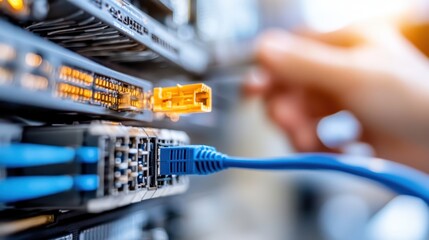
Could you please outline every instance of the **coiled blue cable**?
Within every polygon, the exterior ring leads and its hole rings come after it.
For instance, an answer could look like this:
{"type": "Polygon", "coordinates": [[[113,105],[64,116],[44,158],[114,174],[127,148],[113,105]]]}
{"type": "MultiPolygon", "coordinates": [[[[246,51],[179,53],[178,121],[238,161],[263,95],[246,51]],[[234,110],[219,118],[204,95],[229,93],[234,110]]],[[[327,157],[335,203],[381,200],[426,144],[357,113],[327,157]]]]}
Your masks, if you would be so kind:
{"type": "Polygon", "coordinates": [[[235,158],[217,152],[214,148],[206,146],[180,146],[178,147],[162,148],[160,152],[160,173],[166,175],[176,175],[195,174],[202,175],[214,173],[229,168],[263,169],[264,170],[329,170],[342,172],[366,178],[382,184],[400,194],[412,195],[421,198],[429,204],[429,175],[418,170],[393,162],[380,159],[354,156],[319,153],[309,154],[297,154],[285,157],[265,159],[257,159],[235,158]]]}

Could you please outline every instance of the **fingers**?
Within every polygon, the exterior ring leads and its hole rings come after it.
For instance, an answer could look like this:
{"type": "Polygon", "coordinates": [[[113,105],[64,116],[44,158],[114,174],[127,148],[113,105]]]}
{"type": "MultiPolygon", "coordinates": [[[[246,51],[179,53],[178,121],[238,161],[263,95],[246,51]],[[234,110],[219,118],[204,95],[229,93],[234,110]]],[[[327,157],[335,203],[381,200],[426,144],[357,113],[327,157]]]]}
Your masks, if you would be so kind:
{"type": "Polygon", "coordinates": [[[345,49],[331,46],[305,38],[291,35],[282,31],[272,31],[265,34],[260,40],[257,49],[257,58],[262,67],[265,68],[272,78],[281,80],[284,84],[307,87],[320,88],[326,91],[340,93],[351,90],[356,82],[354,77],[352,54],[345,49]]]}
{"type": "Polygon", "coordinates": [[[267,105],[268,114],[284,133],[288,135],[292,145],[294,146],[296,150],[301,152],[322,151],[326,150],[319,140],[316,134],[316,129],[319,118],[310,116],[306,111],[307,107],[304,98],[303,92],[299,90],[290,91],[290,94],[279,94],[269,99],[267,105]]]}
{"type": "Polygon", "coordinates": [[[345,48],[350,48],[370,45],[370,46],[395,52],[399,51],[402,55],[407,52],[411,52],[416,53],[416,49],[406,39],[402,34],[397,26],[388,23],[384,24],[372,24],[370,25],[366,24],[354,25],[337,31],[325,33],[320,33],[308,30],[309,29],[301,29],[295,33],[302,37],[334,46],[345,48]]]}
{"type": "Polygon", "coordinates": [[[316,131],[318,122],[325,114],[330,114],[333,102],[331,98],[336,99],[337,93],[346,94],[345,89],[354,89],[351,85],[349,61],[346,61],[348,54],[345,50],[320,43],[308,39],[295,36],[282,32],[272,32],[265,35],[259,43],[257,57],[265,73],[251,74],[245,89],[251,95],[262,95],[266,97],[268,113],[271,117],[290,138],[291,142],[298,151],[327,151],[318,138],[316,131]]]}
{"type": "Polygon", "coordinates": [[[243,87],[243,92],[245,97],[250,97],[262,95],[265,95],[268,91],[270,87],[271,81],[270,76],[263,71],[259,69],[252,69],[245,77],[245,81],[243,87]]]}
{"type": "Polygon", "coordinates": [[[348,27],[337,31],[324,33],[317,32],[307,29],[299,29],[298,31],[294,31],[294,33],[300,36],[315,40],[331,45],[341,47],[355,47],[364,44],[368,43],[368,39],[362,32],[359,28],[353,27],[348,27]]]}

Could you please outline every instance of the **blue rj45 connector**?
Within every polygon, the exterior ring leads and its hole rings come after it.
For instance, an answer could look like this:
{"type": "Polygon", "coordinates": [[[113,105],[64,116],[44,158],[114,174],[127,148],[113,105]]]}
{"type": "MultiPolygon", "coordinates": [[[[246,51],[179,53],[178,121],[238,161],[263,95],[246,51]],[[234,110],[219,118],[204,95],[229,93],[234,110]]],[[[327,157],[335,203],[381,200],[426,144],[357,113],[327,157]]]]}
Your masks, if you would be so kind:
{"type": "Polygon", "coordinates": [[[417,170],[400,164],[381,159],[344,155],[319,153],[305,154],[295,154],[287,157],[267,159],[260,159],[256,160],[230,157],[221,153],[217,152],[215,148],[207,146],[197,145],[193,146],[183,146],[164,148],[160,149],[160,174],[165,175],[204,175],[214,173],[229,168],[240,168],[274,170],[332,170],[347,173],[376,181],[401,194],[411,195],[422,198],[429,204],[429,176],[426,174],[417,170]]]}

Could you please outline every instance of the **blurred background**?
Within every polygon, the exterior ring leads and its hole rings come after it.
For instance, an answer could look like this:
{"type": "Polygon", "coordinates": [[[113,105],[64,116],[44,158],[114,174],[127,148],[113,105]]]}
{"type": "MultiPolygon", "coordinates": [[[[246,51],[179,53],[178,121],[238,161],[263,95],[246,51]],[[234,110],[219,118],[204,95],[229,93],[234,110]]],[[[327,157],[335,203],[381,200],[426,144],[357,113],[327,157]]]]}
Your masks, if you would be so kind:
{"type": "MultiPolygon", "coordinates": [[[[120,122],[127,125],[183,130],[189,134],[193,144],[211,145],[228,155],[254,158],[284,156],[294,152],[287,135],[269,119],[262,99],[246,97],[242,89],[246,74],[257,68],[252,58],[255,42],[264,31],[275,28],[293,32],[304,32],[329,33],[353,26],[372,29],[381,24],[390,24],[399,29],[416,47],[429,57],[429,0],[154,0],[117,0],[117,4],[131,3],[147,12],[160,23],[159,27],[174,34],[174,39],[189,41],[188,50],[200,48],[208,51],[212,54],[193,54],[189,51],[176,60],[182,67],[177,66],[159,56],[156,51],[144,51],[129,55],[118,52],[110,63],[111,49],[93,50],[107,53],[107,58],[94,58],[110,68],[151,81],[158,86],[173,86],[177,84],[202,82],[212,87],[213,101],[213,112],[205,114],[183,115],[156,113],[154,122],[120,122]],[[198,71],[187,72],[181,68],[194,66],[198,71]]],[[[122,219],[118,233],[135,234],[137,239],[180,240],[220,239],[231,240],[284,239],[303,240],[429,240],[429,208],[422,200],[406,196],[398,196],[376,183],[356,177],[328,171],[266,171],[232,170],[210,176],[192,177],[189,191],[179,196],[146,201],[132,206],[126,211],[121,213],[128,217],[128,211],[144,210],[145,219],[137,215],[142,226],[135,224],[136,233],[122,230],[131,221],[122,219]]],[[[343,111],[323,119],[319,124],[318,132],[320,140],[327,145],[356,139],[360,131],[359,122],[349,113],[343,111]]],[[[45,121],[72,124],[70,120],[49,119],[51,114],[35,114],[31,111],[22,118],[6,111],[0,113],[0,121],[16,123],[27,126],[40,125],[45,121]],[[30,120],[26,120],[26,115],[42,115],[30,120]]],[[[31,13],[37,20],[33,26],[37,26],[48,12],[47,3],[64,3],[63,1],[31,0],[31,13]]],[[[371,146],[356,142],[343,148],[350,152],[368,155],[372,154],[371,146]]],[[[18,19],[28,17],[26,8],[18,18],[10,21],[22,27],[27,24],[18,19]]],[[[16,125],[3,124],[15,138],[21,132],[10,127],[16,125]]],[[[16,6],[24,9],[21,1],[8,0],[8,6],[16,6]]],[[[21,218],[12,214],[6,213],[8,219],[21,218]]],[[[66,225],[65,230],[70,233],[75,227],[66,225]]],[[[160,45],[167,44],[152,35],[160,45]]],[[[8,175],[0,169],[0,178],[8,175]]],[[[107,232],[111,230],[110,225],[103,225],[107,232]]],[[[102,1],[92,0],[90,2],[101,5],[102,1]]],[[[0,0],[0,6],[6,6],[6,1],[0,0]]],[[[57,215],[69,214],[61,210],[57,215]]],[[[108,221],[115,218],[109,215],[108,221]]],[[[403,66],[410,69],[414,66],[403,66]]],[[[46,231],[52,230],[47,226],[46,231]]]]}
{"type": "MultiPolygon", "coordinates": [[[[378,239],[394,240],[429,239],[429,211],[427,205],[418,199],[404,196],[397,196],[377,184],[358,178],[331,172],[272,172],[230,171],[214,176],[192,178],[190,192],[179,199],[183,208],[177,209],[185,219],[173,225],[182,229],[177,237],[183,239],[323,239],[329,240],[378,239]]],[[[251,68],[238,64],[251,56],[251,47],[258,34],[269,28],[280,28],[292,31],[304,29],[320,32],[331,32],[355,24],[375,24],[381,21],[395,24],[422,52],[429,53],[429,1],[425,0],[237,0],[224,0],[208,1],[200,0],[196,2],[197,14],[196,18],[198,35],[214,49],[220,68],[214,70],[207,81],[214,88],[215,100],[215,112],[182,119],[178,123],[186,121],[192,124],[184,124],[194,143],[210,144],[231,155],[254,157],[281,156],[293,152],[287,137],[267,119],[261,99],[243,99],[240,87],[243,80],[243,74],[251,68]]],[[[337,125],[348,119],[334,119],[337,125]]],[[[352,127],[343,131],[355,131],[352,127]]]]}

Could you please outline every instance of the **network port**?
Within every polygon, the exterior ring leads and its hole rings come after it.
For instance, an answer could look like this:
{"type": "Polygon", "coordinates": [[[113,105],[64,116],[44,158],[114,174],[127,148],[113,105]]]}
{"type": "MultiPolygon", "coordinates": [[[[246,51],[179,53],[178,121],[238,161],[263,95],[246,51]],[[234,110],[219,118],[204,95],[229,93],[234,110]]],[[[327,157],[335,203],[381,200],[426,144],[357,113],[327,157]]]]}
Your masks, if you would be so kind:
{"type": "Polygon", "coordinates": [[[63,98],[70,99],[77,102],[89,103],[91,101],[92,97],[92,90],[81,87],[80,87],[65,83],[59,83],[57,86],[57,96],[63,98]]]}
{"type": "Polygon", "coordinates": [[[144,110],[145,104],[144,93],[144,89],[140,87],[129,84],[124,83],[118,80],[104,76],[96,74],[95,83],[95,87],[98,91],[95,96],[95,100],[98,102],[102,102],[105,106],[111,109],[118,111],[129,111],[140,112],[144,110]]]}
{"type": "Polygon", "coordinates": [[[148,186],[149,189],[156,189],[157,187],[157,176],[158,178],[157,172],[158,168],[157,163],[158,152],[157,154],[158,149],[156,137],[151,137],[148,142],[148,146],[149,156],[148,163],[149,165],[147,174],[148,186]]]}
{"type": "Polygon", "coordinates": [[[94,79],[94,78],[91,73],[82,70],[67,66],[61,66],[59,72],[59,78],[60,80],[76,84],[87,86],[92,86],[94,79]]]}
{"type": "Polygon", "coordinates": [[[0,67],[0,85],[12,84],[14,74],[9,69],[4,67],[0,67]]]}
{"type": "Polygon", "coordinates": [[[139,152],[138,149],[139,143],[139,139],[135,137],[130,137],[128,155],[129,153],[128,164],[127,174],[128,176],[128,186],[130,190],[134,190],[138,188],[138,178],[139,174],[138,167],[139,166],[138,159],[139,152]]]}
{"type": "Polygon", "coordinates": [[[126,91],[120,93],[119,103],[118,110],[123,111],[140,111],[144,109],[146,100],[144,98],[144,94],[142,90],[134,87],[129,87],[131,88],[126,88],[126,91]]]}
{"type": "Polygon", "coordinates": [[[59,68],[59,78],[60,82],[57,85],[57,91],[56,96],[73,100],[77,102],[90,104],[91,105],[101,106],[108,109],[119,112],[142,112],[146,109],[147,101],[145,97],[145,93],[143,87],[130,84],[111,77],[95,73],[75,67],[71,67],[67,65],[64,65],[59,68]]]}
{"type": "Polygon", "coordinates": [[[10,62],[16,58],[16,52],[15,48],[11,45],[4,43],[0,43],[0,52],[3,54],[0,54],[0,63],[9,62],[10,62]]]}
{"type": "Polygon", "coordinates": [[[22,76],[21,82],[21,86],[28,89],[33,90],[45,90],[47,89],[49,85],[49,81],[46,77],[30,73],[24,73],[22,76]]]}

